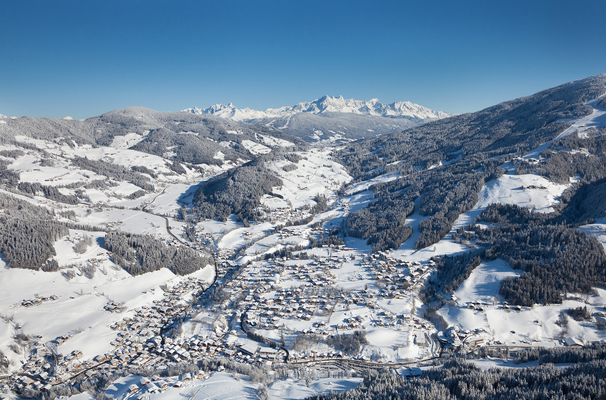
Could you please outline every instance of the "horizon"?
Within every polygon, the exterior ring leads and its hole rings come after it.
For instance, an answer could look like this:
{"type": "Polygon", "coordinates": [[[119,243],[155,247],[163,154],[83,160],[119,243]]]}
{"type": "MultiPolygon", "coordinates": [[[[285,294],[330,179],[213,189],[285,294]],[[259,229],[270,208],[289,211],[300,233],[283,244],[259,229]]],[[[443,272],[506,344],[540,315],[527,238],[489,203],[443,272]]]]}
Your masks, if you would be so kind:
{"type": "Polygon", "coordinates": [[[384,104],[408,101],[436,111],[458,114],[478,111],[490,106],[604,72],[606,56],[594,43],[601,35],[602,17],[606,12],[606,3],[586,0],[571,5],[563,0],[490,4],[438,2],[427,4],[388,1],[351,3],[346,1],[293,3],[266,1],[252,4],[241,0],[232,2],[229,10],[219,4],[184,1],[173,3],[133,0],[126,3],[112,0],[101,3],[84,3],[71,0],[58,4],[36,0],[26,3],[7,3],[0,18],[0,31],[4,41],[4,72],[0,77],[0,115],[83,119],[135,105],[165,112],[230,103],[241,109],[267,110],[313,101],[322,93],[365,101],[375,98],[384,104]]]}

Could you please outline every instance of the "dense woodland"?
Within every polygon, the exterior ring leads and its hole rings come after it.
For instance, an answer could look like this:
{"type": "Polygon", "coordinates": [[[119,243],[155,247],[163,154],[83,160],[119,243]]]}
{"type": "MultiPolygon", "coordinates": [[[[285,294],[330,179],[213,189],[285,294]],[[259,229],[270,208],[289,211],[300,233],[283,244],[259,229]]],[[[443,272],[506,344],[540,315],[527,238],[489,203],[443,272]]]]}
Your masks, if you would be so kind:
{"type": "Polygon", "coordinates": [[[357,355],[364,344],[368,344],[366,337],[366,333],[363,331],[355,331],[351,334],[331,335],[327,337],[314,334],[301,334],[296,337],[292,345],[290,346],[292,350],[303,352],[310,348],[319,344],[325,344],[338,351],[348,355],[357,355]]]}
{"type": "Polygon", "coordinates": [[[201,185],[195,193],[193,202],[195,215],[199,218],[208,219],[218,219],[224,221],[232,214],[236,214],[239,220],[244,222],[257,219],[258,215],[257,208],[261,205],[260,200],[263,195],[272,193],[273,187],[282,186],[282,181],[272,172],[265,167],[263,157],[239,167],[229,171],[201,185]]]}
{"type": "Polygon", "coordinates": [[[57,219],[61,217],[70,218],[71,213],[64,213],[60,216],[46,208],[33,205],[25,201],[4,193],[0,193],[0,210],[4,211],[0,215],[0,251],[9,268],[17,268],[50,271],[58,269],[58,263],[51,258],[56,255],[54,247],[56,241],[69,234],[69,229],[78,229],[92,231],[98,231],[100,228],[76,224],[72,222],[62,222],[57,219]]]}
{"type": "Polygon", "coordinates": [[[545,215],[535,213],[517,206],[493,205],[486,209],[480,216],[480,220],[494,224],[488,230],[476,226],[472,228],[477,238],[477,244],[490,246],[485,255],[488,259],[501,258],[508,262],[513,268],[525,271],[519,278],[503,280],[499,293],[515,304],[524,305],[555,303],[561,303],[562,297],[569,292],[589,293],[592,287],[606,285],[606,257],[602,245],[594,238],[583,233],[556,217],[552,219],[545,215]]]}
{"type": "Polygon", "coordinates": [[[371,399],[375,400],[388,399],[445,399],[494,400],[515,399],[601,399],[606,391],[606,360],[596,357],[588,361],[583,361],[565,368],[558,368],[551,364],[544,364],[539,367],[514,369],[507,368],[483,370],[467,362],[456,360],[448,361],[443,367],[424,371],[419,378],[410,379],[404,378],[392,372],[371,372],[366,375],[363,382],[358,387],[344,392],[313,396],[309,398],[314,400],[329,399],[339,400],[354,399],[371,399]]]}
{"type": "Polygon", "coordinates": [[[164,157],[175,161],[196,164],[221,165],[222,161],[215,157],[218,152],[222,153],[225,160],[251,159],[255,157],[242,144],[242,140],[250,140],[254,142],[259,142],[258,134],[285,139],[294,144],[304,144],[301,140],[280,130],[263,125],[244,125],[221,118],[208,115],[197,115],[185,112],[174,112],[170,113],[158,112],[138,107],[118,110],[87,120],[90,124],[95,124],[101,132],[98,136],[97,143],[103,145],[109,145],[117,134],[123,135],[129,132],[136,132],[146,135],[144,139],[132,147],[133,149],[164,157]]]}
{"type": "Polygon", "coordinates": [[[212,256],[203,256],[198,252],[187,247],[171,247],[159,240],[149,236],[114,231],[106,234],[104,244],[106,249],[112,252],[112,261],[119,265],[132,275],[140,275],[149,272],[153,272],[165,267],[178,275],[186,275],[203,268],[208,264],[215,265],[212,256]]]}
{"type": "Polygon", "coordinates": [[[9,195],[0,193],[0,209],[4,211],[0,216],[0,252],[10,268],[21,268],[38,270],[43,267],[52,256],[56,255],[54,245],[55,241],[69,233],[68,228],[65,224],[55,221],[55,215],[45,208],[35,206],[9,195]]]}
{"type": "Polygon", "coordinates": [[[575,224],[567,224],[560,215],[534,213],[530,210],[513,205],[495,205],[490,206],[480,214],[479,221],[485,225],[473,224],[465,230],[461,229],[454,236],[455,240],[459,238],[475,244],[479,249],[462,255],[442,257],[438,261],[438,276],[427,286],[426,293],[431,298],[438,293],[452,294],[457,288],[483,260],[501,259],[509,263],[512,268],[524,271],[520,277],[502,280],[500,294],[512,304],[527,306],[539,304],[561,303],[568,293],[588,293],[596,286],[606,286],[606,255],[602,246],[595,238],[577,230],[575,224]]]}

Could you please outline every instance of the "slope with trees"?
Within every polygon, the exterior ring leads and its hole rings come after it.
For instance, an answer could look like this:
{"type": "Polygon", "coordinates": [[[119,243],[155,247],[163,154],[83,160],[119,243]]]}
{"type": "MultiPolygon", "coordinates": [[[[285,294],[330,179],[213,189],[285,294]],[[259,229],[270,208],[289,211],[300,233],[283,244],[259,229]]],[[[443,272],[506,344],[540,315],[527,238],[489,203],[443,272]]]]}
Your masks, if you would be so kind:
{"type": "Polygon", "coordinates": [[[406,236],[401,226],[412,209],[416,197],[421,195],[418,213],[429,217],[420,224],[421,236],[415,245],[418,249],[439,241],[449,230],[459,214],[472,208],[477,200],[477,194],[486,181],[500,176],[503,172],[498,166],[512,158],[554,138],[571,124],[565,121],[590,114],[592,109],[586,102],[606,93],[606,73],[582,80],[573,82],[526,97],[503,103],[476,113],[460,115],[401,132],[353,143],[337,153],[339,160],[357,180],[363,180],[386,173],[399,171],[401,177],[395,181],[375,185],[375,196],[379,199],[371,205],[373,211],[352,213],[347,220],[354,236],[369,239],[379,231],[390,232],[387,236],[401,238],[377,248],[393,248],[398,246],[406,236]],[[392,226],[384,226],[385,215],[394,212],[392,226]]]}

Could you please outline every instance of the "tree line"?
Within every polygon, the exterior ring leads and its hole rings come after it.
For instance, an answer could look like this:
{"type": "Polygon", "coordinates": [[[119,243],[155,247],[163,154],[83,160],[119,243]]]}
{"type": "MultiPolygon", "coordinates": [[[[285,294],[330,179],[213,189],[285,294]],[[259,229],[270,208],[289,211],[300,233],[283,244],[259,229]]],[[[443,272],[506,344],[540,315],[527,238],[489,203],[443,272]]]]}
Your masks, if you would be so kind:
{"type": "Polygon", "coordinates": [[[513,369],[509,368],[483,370],[472,364],[456,359],[446,362],[442,367],[423,371],[420,377],[413,379],[407,379],[390,371],[368,372],[359,386],[345,392],[311,396],[311,400],[384,399],[434,399],[438,400],[465,399],[473,400],[540,399],[600,399],[606,391],[606,360],[594,357],[588,361],[580,362],[566,368],[558,368],[551,364],[544,364],[538,367],[513,369]]]}

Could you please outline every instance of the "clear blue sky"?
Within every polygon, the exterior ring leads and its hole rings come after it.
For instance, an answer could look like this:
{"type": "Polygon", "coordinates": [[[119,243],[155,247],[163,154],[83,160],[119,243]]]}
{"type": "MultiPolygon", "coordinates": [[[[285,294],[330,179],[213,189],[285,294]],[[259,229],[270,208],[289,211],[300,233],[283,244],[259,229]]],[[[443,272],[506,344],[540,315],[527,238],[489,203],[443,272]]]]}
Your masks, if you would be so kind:
{"type": "Polygon", "coordinates": [[[205,1],[95,0],[58,1],[8,0],[0,8],[0,114],[20,116],[88,118],[115,109],[138,105],[161,111],[174,111],[189,107],[232,102],[239,108],[263,109],[310,101],[325,94],[363,100],[377,98],[384,103],[407,100],[435,109],[455,113],[470,112],[580,78],[606,71],[606,1],[577,0],[437,1],[359,1],[223,0],[205,1]]]}

